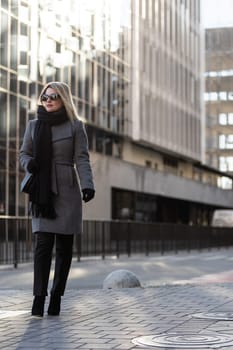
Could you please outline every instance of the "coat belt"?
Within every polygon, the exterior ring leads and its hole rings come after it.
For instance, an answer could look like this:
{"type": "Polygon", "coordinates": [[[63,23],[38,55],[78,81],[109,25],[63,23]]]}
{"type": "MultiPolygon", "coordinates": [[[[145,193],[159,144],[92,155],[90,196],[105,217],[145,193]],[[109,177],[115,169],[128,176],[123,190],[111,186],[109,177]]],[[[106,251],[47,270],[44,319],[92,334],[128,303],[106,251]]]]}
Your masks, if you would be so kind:
{"type": "Polygon", "coordinates": [[[52,174],[52,192],[57,195],[58,193],[58,188],[56,172],[56,166],[57,164],[62,165],[74,167],[74,163],[67,161],[61,161],[63,160],[57,161],[59,160],[54,160],[52,163],[51,176],[52,174]]]}

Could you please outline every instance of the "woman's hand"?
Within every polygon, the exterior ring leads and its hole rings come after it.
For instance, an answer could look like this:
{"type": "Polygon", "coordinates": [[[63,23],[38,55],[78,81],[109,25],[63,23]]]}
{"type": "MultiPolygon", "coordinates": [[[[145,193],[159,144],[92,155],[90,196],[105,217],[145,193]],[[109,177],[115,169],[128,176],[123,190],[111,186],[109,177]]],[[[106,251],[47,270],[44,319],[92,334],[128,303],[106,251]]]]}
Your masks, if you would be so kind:
{"type": "Polygon", "coordinates": [[[95,190],[86,188],[82,190],[83,196],[83,198],[82,198],[84,202],[87,202],[94,198],[95,192],[95,190]]]}
{"type": "Polygon", "coordinates": [[[27,166],[28,173],[29,172],[33,174],[37,173],[39,171],[39,167],[37,162],[36,162],[34,158],[32,158],[29,162],[27,166]]]}

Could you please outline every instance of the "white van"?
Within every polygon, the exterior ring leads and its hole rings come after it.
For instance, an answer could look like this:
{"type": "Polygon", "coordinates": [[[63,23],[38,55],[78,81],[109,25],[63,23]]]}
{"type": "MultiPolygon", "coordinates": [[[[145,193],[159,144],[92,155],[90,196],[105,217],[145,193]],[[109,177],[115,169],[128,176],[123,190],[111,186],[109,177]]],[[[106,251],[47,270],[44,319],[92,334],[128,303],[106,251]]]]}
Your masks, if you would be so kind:
{"type": "Polygon", "coordinates": [[[212,219],[211,226],[216,227],[233,227],[233,210],[227,209],[219,209],[214,211],[212,219]]]}

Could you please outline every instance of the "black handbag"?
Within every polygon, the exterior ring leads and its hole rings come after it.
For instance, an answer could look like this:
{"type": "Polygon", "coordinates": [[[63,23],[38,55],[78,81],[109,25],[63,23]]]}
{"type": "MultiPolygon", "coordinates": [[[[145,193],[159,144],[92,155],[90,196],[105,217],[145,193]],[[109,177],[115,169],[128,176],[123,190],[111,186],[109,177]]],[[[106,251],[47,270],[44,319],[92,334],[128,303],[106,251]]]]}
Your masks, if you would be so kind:
{"type": "Polygon", "coordinates": [[[34,175],[28,172],[25,175],[25,176],[21,183],[20,187],[20,191],[26,193],[30,194],[32,192],[34,184],[34,179],[35,181],[34,175]]]}

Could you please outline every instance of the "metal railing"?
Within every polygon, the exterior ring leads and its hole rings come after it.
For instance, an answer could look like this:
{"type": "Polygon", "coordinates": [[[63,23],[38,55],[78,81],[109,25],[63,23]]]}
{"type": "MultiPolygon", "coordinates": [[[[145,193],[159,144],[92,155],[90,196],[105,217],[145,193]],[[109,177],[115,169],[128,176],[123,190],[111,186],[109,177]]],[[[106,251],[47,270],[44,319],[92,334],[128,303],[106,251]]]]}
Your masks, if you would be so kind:
{"type": "Polygon", "coordinates": [[[203,226],[191,226],[182,224],[160,223],[148,223],[127,221],[90,221],[84,223],[84,230],[85,234],[81,236],[77,236],[77,253],[78,257],[92,255],[99,255],[103,257],[114,254],[119,257],[121,253],[129,256],[134,253],[143,253],[147,255],[154,252],[158,252],[162,254],[168,251],[172,251],[176,253],[180,250],[185,250],[189,252],[192,248],[198,250],[233,246],[233,229],[229,228],[218,228],[203,226]]]}
{"type": "Polygon", "coordinates": [[[20,217],[10,217],[12,216],[2,217],[0,215],[0,264],[13,264],[16,268],[19,262],[25,262],[32,261],[33,258],[34,244],[33,236],[31,230],[31,222],[30,218],[20,217]]]}
{"type": "MultiPolygon", "coordinates": [[[[100,256],[104,259],[108,255],[114,255],[118,257],[122,254],[130,255],[136,253],[142,253],[148,255],[155,252],[162,254],[169,251],[177,253],[181,250],[189,251],[194,249],[198,250],[225,247],[233,246],[233,228],[221,228],[194,226],[190,226],[182,224],[158,223],[149,223],[126,221],[84,221],[84,235],[75,235],[75,241],[73,253],[79,261],[83,256],[100,256]]],[[[0,217],[0,264],[13,264],[16,268],[18,263],[29,262],[33,260],[34,244],[34,236],[31,231],[31,220],[23,217],[0,217]]]]}

